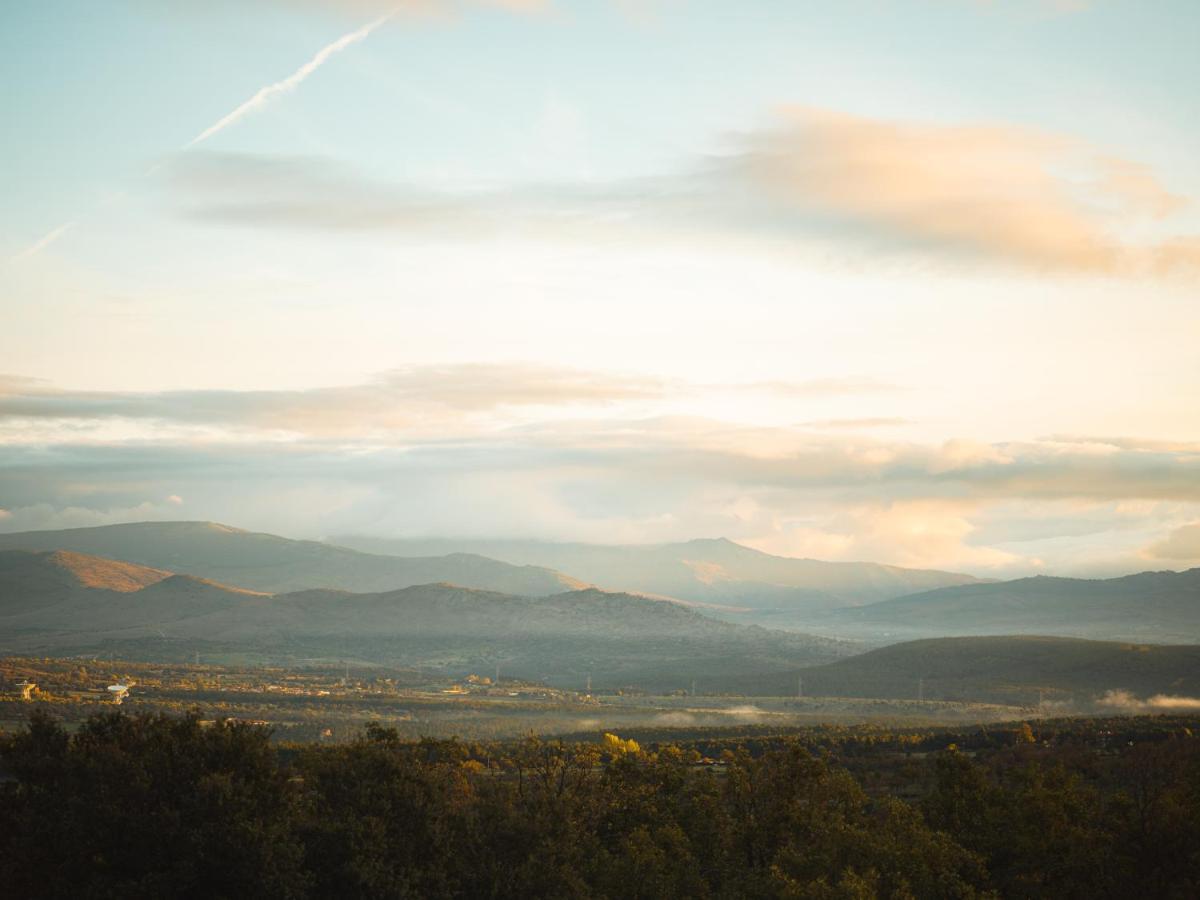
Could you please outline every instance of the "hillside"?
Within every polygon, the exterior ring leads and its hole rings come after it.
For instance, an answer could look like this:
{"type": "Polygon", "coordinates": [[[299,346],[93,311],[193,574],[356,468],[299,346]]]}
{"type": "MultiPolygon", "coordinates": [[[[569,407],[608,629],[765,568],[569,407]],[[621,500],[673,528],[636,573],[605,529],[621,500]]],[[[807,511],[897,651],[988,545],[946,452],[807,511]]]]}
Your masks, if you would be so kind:
{"type": "Polygon", "coordinates": [[[1177,642],[1200,642],[1200,568],[1181,572],[1148,572],[1110,579],[1091,580],[1040,576],[999,583],[966,585],[919,593],[852,610],[839,611],[828,618],[832,628],[841,625],[860,631],[870,629],[898,634],[1057,634],[1102,639],[1177,642]]]}
{"type": "Polygon", "coordinates": [[[379,591],[443,581],[465,586],[524,595],[546,595],[587,587],[583,582],[539,566],[517,566],[472,554],[456,554],[407,559],[371,554],[318,542],[296,540],[204,522],[149,522],[64,530],[26,532],[0,535],[0,549],[64,550],[186,574],[252,590],[275,593],[313,588],[336,588],[355,591],[379,591]]]}
{"type": "Polygon", "coordinates": [[[97,629],[104,632],[156,629],[163,625],[265,595],[166,571],[65,551],[30,551],[0,550],[0,619],[6,648],[25,631],[76,632],[97,629]]]}
{"type": "Polygon", "coordinates": [[[24,551],[0,551],[0,616],[13,615],[61,602],[83,591],[95,590],[119,593],[138,591],[171,576],[171,572],[54,549],[35,553],[24,551]]]}
{"type": "Polygon", "coordinates": [[[547,566],[608,589],[667,596],[690,602],[751,609],[756,621],[767,623],[773,614],[783,624],[795,624],[789,617],[818,610],[861,605],[929,589],[977,582],[972,576],[939,571],[910,569],[865,562],[831,562],[775,556],[723,539],[705,539],[665,545],[599,545],[527,541],[393,540],[363,537],[341,537],[337,541],[362,550],[408,556],[456,551],[478,553],[515,564],[547,566]]]}
{"type": "Polygon", "coordinates": [[[168,575],[137,590],[117,590],[80,583],[42,586],[29,573],[45,570],[56,554],[8,551],[0,568],[0,596],[21,598],[9,613],[0,615],[1,652],[58,655],[86,652],[116,652],[131,659],[187,658],[191,653],[266,660],[343,659],[425,666],[454,674],[501,664],[509,673],[575,685],[593,673],[596,685],[679,688],[700,677],[713,689],[733,677],[778,672],[833,659],[856,649],[851,645],[810,636],[721,622],[676,604],[589,589],[541,597],[524,597],[434,583],[378,593],[314,590],[273,595],[247,591],[183,575],[168,575]]]}
{"type": "MultiPolygon", "coordinates": [[[[999,636],[926,639],[893,645],[800,672],[805,694],[816,696],[915,698],[1000,702],[1064,704],[1076,708],[1088,706],[1109,691],[1127,691],[1142,698],[1158,694],[1192,697],[1200,695],[1200,645],[1170,646],[1031,636],[999,636]]],[[[775,677],[771,682],[794,693],[797,688],[795,674],[789,683],[775,677]]]]}

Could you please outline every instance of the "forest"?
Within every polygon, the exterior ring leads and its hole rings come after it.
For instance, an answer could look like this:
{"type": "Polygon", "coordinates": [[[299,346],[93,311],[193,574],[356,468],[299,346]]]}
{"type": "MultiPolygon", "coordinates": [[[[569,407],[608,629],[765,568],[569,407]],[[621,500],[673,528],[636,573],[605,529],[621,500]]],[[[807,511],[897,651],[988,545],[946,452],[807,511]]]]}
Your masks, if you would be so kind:
{"type": "Polygon", "coordinates": [[[1200,750],[1194,718],[1164,717],[1024,723],[924,736],[832,729],[812,735],[730,735],[668,741],[605,735],[600,740],[472,743],[458,740],[404,740],[395,730],[373,722],[350,744],[272,744],[268,728],[242,722],[111,710],[94,715],[70,731],[40,708],[21,730],[0,738],[0,882],[9,896],[114,898],[507,897],[717,898],[1190,897],[1200,895],[1200,750]]]}

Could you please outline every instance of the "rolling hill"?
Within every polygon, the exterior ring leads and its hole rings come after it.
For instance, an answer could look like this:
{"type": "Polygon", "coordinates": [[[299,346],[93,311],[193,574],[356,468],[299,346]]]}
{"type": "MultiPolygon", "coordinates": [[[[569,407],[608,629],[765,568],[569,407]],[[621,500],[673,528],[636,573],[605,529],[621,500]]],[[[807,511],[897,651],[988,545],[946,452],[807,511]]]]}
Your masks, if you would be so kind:
{"type": "Polygon", "coordinates": [[[695,603],[751,610],[754,621],[792,625],[812,611],[867,604],[933,588],[976,583],[975,577],[956,573],[910,569],[865,562],[831,562],[775,556],[723,539],[705,539],[665,545],[600,545],[527,541],[393,540],[353,536],[338,538],[338,542],[364,551],[408,557],[434,553],[474,552],[515,564],[548,566],[608,589],[664,596],[695,603]]]}
{"type": "Polygon", "coordinates": [[[162,570],[65,551],[5,551],[0,554],[0,644],[19,643],[24,632],[147,631],[151,634],[164,625],[224,607],[240,605],[248,599],[266,595],[162,570]]]}
{"type": "Polygon", "coordinates": [[[1188,697],[1200,696],[1200,645],[1158,645],[1037,636],[992,636],[927,639],[896,644],[793,674],[790,682],[774,676],[768,680],[780,690],[797,691],[796,674],[802,678],[804,693],[814,696],[941,699],[1035,704],[1042,700],[1053,710],[1057,704],[1086,709],[1111,691],[1125,691],[1143,697],[1160,694],[1188,697]]]}
{"type": "Polygon", "coordinates": [[[1004,582],[966,585],[919,593],[855,609],[835,612],[827,619],[831,626],[859,632],[888,632],[895,635],[1042,634],[1117,640],[1138,640],[1183,643],[1200,642],[1200,568],[1181,572],[1147,572],[1116,578],[1092,580],[1040,576],[1004,582]]]}
{"type": "Polygon", "coordinates": [[[192,652],[280,661],[299,659],[350,659],[433,667],[453,674],[501,664],[511,673],[575,686],[591,673],[597,686],[681,687],[698,677],[714,688],[732,677],[772,673],[837,658],[857,648],[837,641],[717,621],[684,606],[587,588],[543,597],[524,597],[435,583],[376,593],[312,590],[271,595],[234,588],[201,579],[58,551],[1,551],[0,556],[0,597],[17,599],[0,609],[0,652],[55,655],[111,651],[132,659],[187,658],[192,652]],[[114,587],[111,578],[84,579],[79,573],[110,570],[147,583],[133,590],[127,580],[114,587]]]}
{"type": "Polygon", "coordinates": [[[118,561],[107,560],[66,551],[56,550],[33,554],[25,551],[0,551],[0,616],[9,616],[34,611],[63,602],[82,592],[93,590],[121,593],[138,591],[171,576],[170,572],[118,561]]]}
{"type": "Polygon", "coordinates": [[[588,587],[585,583],[542,567],[510,564],[467,553],[408,559],[370,554],[314,541],[299,541],[207,522],[151,522],[62,530],[25,532],[0,535],[0,549],[64,550],[190,575],[252,590],[275,593],[313,588],[335,588],[356,591],[383,591],[418,584],[444,582],[514,594],[541,596],[588,587]]]}

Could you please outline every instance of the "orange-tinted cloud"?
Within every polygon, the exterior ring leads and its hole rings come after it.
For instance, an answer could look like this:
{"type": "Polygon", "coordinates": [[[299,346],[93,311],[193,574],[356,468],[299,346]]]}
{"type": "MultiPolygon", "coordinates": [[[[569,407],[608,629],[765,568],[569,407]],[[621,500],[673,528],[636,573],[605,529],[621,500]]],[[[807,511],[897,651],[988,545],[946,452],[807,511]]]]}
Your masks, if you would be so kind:
{"type": "Polygon", "coordinates": [[[1156,559],[1169,560],[1200,560],[1200,522],[1195,522],[1175,529],[1164,539],[1150,546],[1145,552],[1145,556],[1156,559]]]}
{"type": "Polygon", "coordinates": [[[728,160],[729,171],[782,211],[827,219],[831,224],[873,232],[881,238],[1044,269],[1100,273],[1169,270],[1196,264],[1198,238],[1187,237],[1161,244],[1139,245],[1126,237],[1129,226],[1161,219],[1185,205],[1142,165],[1104,155],[1074,139],[1013,126],[953,125],[887,121],[824,110],[796,107],[784,110],[780,127],[747,138],[744,151],[728,160]]]}

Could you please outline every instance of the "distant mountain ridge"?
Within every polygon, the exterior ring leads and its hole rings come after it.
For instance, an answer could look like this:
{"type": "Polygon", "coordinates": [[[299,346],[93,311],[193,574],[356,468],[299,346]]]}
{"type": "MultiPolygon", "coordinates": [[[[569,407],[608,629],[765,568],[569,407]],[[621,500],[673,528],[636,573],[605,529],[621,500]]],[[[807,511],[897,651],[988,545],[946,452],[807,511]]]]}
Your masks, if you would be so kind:
{"type": "MultiPolygon", "coordinates": [[[[1200,693],[1200,646],[1094,641],[1061,637],[1009,635],[928,639],[895,644],[797,673],[807,694],[815,696],[946,699],[1030,704],[1058,704],[1086,708],[1111,691],[1126,691],[1143,698],[1157,694],[1195,699],[1200,693]]],[[[771,680],[782,688],[796,688],[795,677],[790,684],[776,676],[771,680]]]]}
{"type": "Polygon", "coordinates": [[[438,667],[452,673],[503,663],[509,672],[574,684],[594,672],[597,686],[633,683],[679,687],[693,678],[715,679],[776,671],[833,659],[857,649],[833,640],[717,621],[684,606],[588,588],[544,597],[522,597],[446,584],[429,584],[373,594],[321,589],[273,595],[237,589],[201,579],[74,554],[0,550],[0,652],[64,654],[111,649],[132,658],[158,658],[200,650],[279,660],[288,657],[351,659],[438,667]],[[136,590],[113,589],[75,576],[86,571],[123,571],[148,583],[136,590]]]}
{"type": "Polygon", "coordinates": [[[664,596],[691,602],[752,609],[762,613],[803,613],[865,604],[939,587],[977,583],[979,579],[959,573],[911,569],[866,562],[835,562],[775,556],[720,538],[656,545],[620,545],[455,539],[385,539],[346,535],[335,539],[340,544],[371,552],[408,556],[455,551],[479,553],[515,564],[533,564],[552,567],[608,589],[664,596]]]}
{"type": "Polygon", "coordinates": [[[272,593],[317,588],[337,588],[361,592],[390,590],[411,585],[444,581],[471,587],[524,595],[543,596],[587,587],[587,583],[539,566],[517,566],[472,554],[457,554],[411,559],[375,555],[315,541],[299,541],[208,522],[150,522],[61,530],[0,534],[0,550],[10,549],[70,551],[208,579],[225,584],[272,593]]]}
{"type": "Polygon", "coordinates": [[[1025,634],[1064,635],[1102,639],[1162,641],[1184,643],[1200,642],[1200,568],[1180,572],[1162,571],[1141,573],[1107,579],[1085,579],[1039,576],[1003,582],[960,586],[913,594],[856,609],[833,612],[828,619],[831,627],[890,629],[898,635],[908,633],[952,635],[1025,634]]]}

